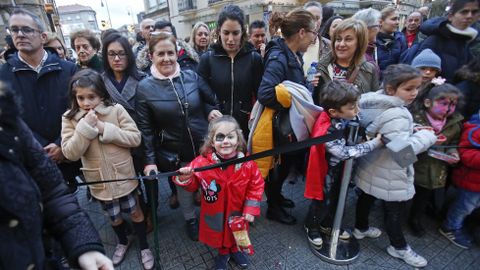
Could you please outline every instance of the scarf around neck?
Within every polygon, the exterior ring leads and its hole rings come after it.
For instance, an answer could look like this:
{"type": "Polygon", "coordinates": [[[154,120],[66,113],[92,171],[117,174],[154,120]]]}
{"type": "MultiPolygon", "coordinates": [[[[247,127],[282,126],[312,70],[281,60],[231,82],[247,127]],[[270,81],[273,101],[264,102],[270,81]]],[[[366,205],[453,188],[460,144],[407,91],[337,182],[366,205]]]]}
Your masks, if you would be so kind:
{"type": "Polygon", "coordinates": [[[172,75],[168,76],[166,76],[160,73],[156,66],[152,64],[150,68],[151,74],[154,78],[162,80],[170,79],[169,80],[180,76],[180,70],[181,72],[180,66],[177,62],[176,65],[175,71],[172,75]]]}

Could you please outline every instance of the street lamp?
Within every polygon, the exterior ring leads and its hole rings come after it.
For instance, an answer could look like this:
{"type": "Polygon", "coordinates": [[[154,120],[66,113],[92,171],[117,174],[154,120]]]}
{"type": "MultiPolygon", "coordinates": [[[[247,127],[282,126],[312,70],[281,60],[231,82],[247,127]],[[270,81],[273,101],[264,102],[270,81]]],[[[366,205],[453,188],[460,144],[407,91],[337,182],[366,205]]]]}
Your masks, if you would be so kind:
{"type": "MultiPolygon", "coordinates": [[[[110,26],[110,27],[114,28],[113,27],[110,14],[108,6],[107,0],[105,0],[105,6],[107,10],[109,20],[110,26]]],[[[103,0],[101,0],[101,7],[105,7],[104,6],[103,0]]]]}

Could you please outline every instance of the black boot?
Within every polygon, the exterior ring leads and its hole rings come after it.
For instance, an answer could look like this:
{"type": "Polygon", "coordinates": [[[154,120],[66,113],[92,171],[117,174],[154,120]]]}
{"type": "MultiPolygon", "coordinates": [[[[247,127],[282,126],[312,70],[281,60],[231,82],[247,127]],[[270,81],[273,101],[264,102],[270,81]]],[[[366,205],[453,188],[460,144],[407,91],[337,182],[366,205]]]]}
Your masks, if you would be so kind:
{"type": "Polygon", "coordinates": [[[197,218],[193,218],[186,221],[186,231],[189,238],[193,241],[198,241],[199,233],[199,227],[198,220],[197,218]]]}
{"type": "Polygon", "coordinates": [[[282,195],[280,195],[281,199],[280,203],[282,207],[287,208],[293,208],[295,207],[295,203],[291,200],[286,198],[282,195]]]}
{"type": "Polygon", "coordinates": [[[296,218],[286,212],[286,210],[279,206],[269,206],[267,210],[267,214],[266,215],[267,219],[273,220],[287,225],[292,225],[296,224],[296,218]]]}

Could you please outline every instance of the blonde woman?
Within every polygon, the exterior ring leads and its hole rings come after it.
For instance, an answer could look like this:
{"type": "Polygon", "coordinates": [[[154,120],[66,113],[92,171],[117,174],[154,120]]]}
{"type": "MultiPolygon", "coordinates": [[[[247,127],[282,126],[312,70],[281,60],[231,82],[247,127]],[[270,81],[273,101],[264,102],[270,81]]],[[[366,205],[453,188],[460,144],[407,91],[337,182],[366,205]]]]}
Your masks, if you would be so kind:
{"type": "Polygon", "coordinates": [[[210,43],[210,30],[208,26],[203,22],[197,22],[193,27],[191,34],[190,41],[191,46],[192,46],[199,56],[199,57],[208,50],[210,43]]]}
{"type": "Polygon", "coordinates": [[[65,60],[67,60],[66,53],[66,48],[63,42],[57,34],[51,32],[47,32],[47,40],[44,46],[47,47],[54,48],[57,53],[60,59],[65,60]]]}
{"type": "MultiPolygon", "coordinates": [[[[363,21],[352,19],[346,19],[339,24],[334,31],[331,42],[332,52],[321,59],[317,67],[318,72],[320,72],[320,80],[316,92],[320,92],[324,85],[328,82],[334,80],[340,80],[347,81],[353,84],[363,93],[378,90],[379,86],[378,74],[374,65],[365,59],[365,54],[368,43],[368,36],[367,27],[363,21]]],[[[317,98],[318,94],[314,94],[314,99],[317,98]]]]}

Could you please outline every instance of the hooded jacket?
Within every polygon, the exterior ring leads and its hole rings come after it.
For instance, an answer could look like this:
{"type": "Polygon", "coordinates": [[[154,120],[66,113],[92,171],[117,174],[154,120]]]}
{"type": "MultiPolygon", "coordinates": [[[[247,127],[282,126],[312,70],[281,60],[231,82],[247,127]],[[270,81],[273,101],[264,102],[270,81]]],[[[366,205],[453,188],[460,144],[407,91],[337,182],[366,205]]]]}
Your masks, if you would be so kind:
{"type": "MultiPolygon", "coordinates": [[[[97,128],[90,125],[83,119],[87,111],[80,109],[71,120],[63,116],[62,123],[62,151],[66,158],[70,160],[75,161],[81,158],[83,167],[81,169],[87,182],[115,179],[129,178],[135,176],[135,171],[133,165],[133,160],[130,153],[130,148],[137,147],[141,141],[141,135],[135,123],[124,108],[119,104],[111,106],[105,106],[102,102],[94,109],[99,120],[105,122],[104,132],[100,135],[97,128]]],[[[108,201],[126,196],[132,192],[138,185],[138,181],[124,181],[119,182],[89,185],[92,196],[101,201],[108,201]]]]}
{"type": "MultiPolygon", "coordinates": [[[[243,163],[229,166],[225,168],[217,168],[200,172],[196,172],[192,178],[186,183],[176,182],[177,185],[184,186],[188,191],[192,192],[196,191],[200,188],[203,195],[200,212],[200,223],[199,240],[213,248],[232,247],[236,245],[232,232],[228,224],[229,217],[234,216],[241,216],[247,214],[258,216],[260,215],[260,205],[264,188],[264,181],[254,161],[250,161],[243,163]]],[[[205,156],[199,156],[192,161],[189,166],[194,168],[216,164],[221,161],[214,153],[210,153],[205,156]]],[[[239,153],[237,157],[243,157],[243,153],[239,153]]]]}
{"type": "Polygon", "coordinates": [[[470,27],[462,31],[457,29],[454,33],[448,26],[449,22],[445,17],[438,17],[425,21],[420,27],[420,31],[428,37],[419,45],[418,52],[420,52],[424,49],[429,48],[441,58],[442,68],[441,74],[448,82],[452,82],[456,71],[469,62],[471,56],[469,48],[471,42],[478,34],[476,30],[470,27]]]}
{"type": "Polygon", "coordinates": [[[281,110],[285,108],[277,101],[275,88],[276,86],[286,80],[307,86],[303,69],[303,61],[301,53],[294,54],[288,47],[283,38],[277,38],[267,43],[265,58],[265,69],[258,91],[258,101],[263,105],[271,108],[275,110],[281,110]]]}
{"type": "Polygon", "coordinates": [[[212,45],[210,50],[202,55],[198,66],[197,73],[206,81],[217,96],[220,106],[220,110],[223,114],[232,115],[239,123],[246,137],[248,134],[248,121],[262,76],[263,72],[262,58],[256,51],[254,46],[247,42],[240,50],[232,60],[220,44],[216,44],[212,45]]]}
{"type": "Polygon", "coordinates": [[[472,142],[476,144],[475,148],[460,148],[459,152],[461,160],[461,165],[453,171],[452,177],[455,184],[461,188],[473,192],[480,192],[480,148],[478,147],[480,144],[480,124],[479,117],[477,114],[474,119],[464,123],[463,130],[460,141],[459,146],[473,147],[472,142]]]}
{"type": "MultiPolygon", "coordinates": [[[[433,189],[441,188],[445,187],[448,174],[449,166],[445,161],[442,161],[429,156],[428,153],[423,153],[418,156],[418,161],[414,163],[415,177],[415,184],[424,188],[433,189]]],[[[460,137],[463,117],[459,113],[455,113],[448,117],[446,122],[440,133],[444,135],[447,139],[442,145],[457,145],[460,137]]],[[[424,111],[420,111],[413,114],[415,123],[424,126],[430,126],[430,122],[428,121],[424,111]]],[[[435,150],[444,152],[448,154],[458,153],[456,148],[450,148],[448,149],[433,149],[435,150]]]]}
{"type": "MultiPolygon", "coordinates": [[[[360,111],[359,115],[361,126],[366,128],[367,135],[374,136],[379,132],[384,137],[392,141],[396,139],[403,139],[410,143],[416,155],[425,151],[437,141],[436,136],[431,132],[424,130],[413,133],[413,121],[412,116],[406,107],[404,101],[397,97],[386,95],[382,90],[378,90],[380,91],[367,93],[362,95],[359,102],[360,111]]],[[[365,156],[358,158],[356,163],[357,167],[356,173],[354,177],[358,187],[366,193],[382,200],[389,201],[405,201],[411,199],[415,193],[414,184],[413,165],[403,168],[393,159],[392,155],[386,147],[382,147],[373,151],[365,156]]]]}

